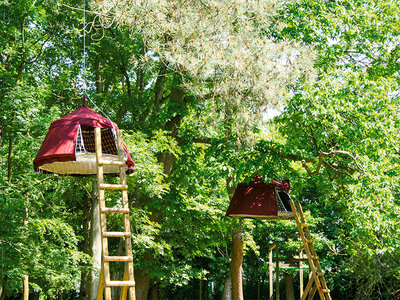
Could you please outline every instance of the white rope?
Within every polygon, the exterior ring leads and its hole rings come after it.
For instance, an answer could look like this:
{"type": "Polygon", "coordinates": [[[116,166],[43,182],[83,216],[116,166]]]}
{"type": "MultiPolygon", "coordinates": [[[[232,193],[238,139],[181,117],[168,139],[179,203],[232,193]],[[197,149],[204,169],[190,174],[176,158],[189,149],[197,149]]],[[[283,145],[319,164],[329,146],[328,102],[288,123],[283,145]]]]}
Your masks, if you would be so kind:
{"type": "Polygon", "coordinates": [[[84,90],[84,94],[89,101],[95,106],[96,110],[100,111],[111,123],[112,124],[114,136],[116,137],[116,129],[113,122],[112,121],[108,116],[108,115],[101,110],[96,104],[94,101],[89,98],[87,94],[87,90],[86,69],[86,0],[84,0],[83,3],[83,54],[83,82],[84,80],[83,86],[84,90]]]}
{"type": "Polygon", "coordinates": [[[84,85],[83,87],[84,91],[85,96],[86,94],[87,85],[86,82],[86,4],[85,0],[83,2],[83,42],[83,77],[84,85]]]}
{"type": "Polygon", "coordinates": [[[115,125],[114,127],[114,122],[110,119],[108,115],[97,106],[95,102],[86,95],[86,98],[92,103],[96,110],[101,112],[111,123],[114,131],[116,130],[115,125]]]}

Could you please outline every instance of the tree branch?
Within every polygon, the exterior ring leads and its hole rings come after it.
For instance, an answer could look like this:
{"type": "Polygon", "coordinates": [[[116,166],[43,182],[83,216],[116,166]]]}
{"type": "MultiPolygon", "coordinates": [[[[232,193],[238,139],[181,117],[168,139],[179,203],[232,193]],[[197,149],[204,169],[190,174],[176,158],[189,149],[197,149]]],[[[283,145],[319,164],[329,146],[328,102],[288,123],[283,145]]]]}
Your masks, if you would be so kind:
{"type": "Polygon", "coordinates": [[[318,157],[314,159],[314,162],[317,158],[318,159],[318,163],[317,168],[313,171],[311,171],[307,164],[306,160],[302,160],[302,164],[305,169],[310,176],[313,175],[318,174],[320,171],[322,164],[330,168],[335,172],[349,176],[357,170],[364,172],[361,165],[358,163],[356,159],[350,152],[342,150],[333,150],[329,152],[325,152],[321,151],[318,157]],[[354,162],[356,166],[356,168],[354,168],[348,165],[344,166],[340,166],[336,164],[330,163],[323,159],[326,157],[331,157],[338,154],[340,155],[344,155],[351,158],[354,162]]]}

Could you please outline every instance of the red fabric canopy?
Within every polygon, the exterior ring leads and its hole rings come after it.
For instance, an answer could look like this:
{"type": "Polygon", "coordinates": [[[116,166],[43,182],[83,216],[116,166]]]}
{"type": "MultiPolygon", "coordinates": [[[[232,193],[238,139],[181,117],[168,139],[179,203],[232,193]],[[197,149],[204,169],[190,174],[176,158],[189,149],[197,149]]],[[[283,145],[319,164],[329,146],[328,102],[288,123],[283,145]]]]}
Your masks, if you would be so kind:
{"type": "Polygon", "coordinates": [[[226,213],[227,216],[235,217],[239,217],[262,218],[266,216],[278,216],[278,210],[276,194],[276,188],[286,191],[289,189],[289,183],[287,182],[282,183],[275,180],[272,182],[267,184],[262,181],[261,177],[255,176],[253,181],[249,183],[240,183],[236,190],[226,213]]]}
{"type": "MultiPolygon", "coordinates": [[[[77,138],[77,134],[79,126],[83,126],[105,128],[118,129],[117,124],[104,117],[87,107],[86,103],[84,102],[82,107],[53,122],[50,126],[49,130],[41,147],[33,162],[35,171],[39,171],[39,167],[48,163],[58,162],[75,161],[76,157],[75,153],[77,138]]],[[[128,168],[128,173],[133,171],[134,163],[124,143],[124,149],[127,157],[126,164],[128,168]]]]}

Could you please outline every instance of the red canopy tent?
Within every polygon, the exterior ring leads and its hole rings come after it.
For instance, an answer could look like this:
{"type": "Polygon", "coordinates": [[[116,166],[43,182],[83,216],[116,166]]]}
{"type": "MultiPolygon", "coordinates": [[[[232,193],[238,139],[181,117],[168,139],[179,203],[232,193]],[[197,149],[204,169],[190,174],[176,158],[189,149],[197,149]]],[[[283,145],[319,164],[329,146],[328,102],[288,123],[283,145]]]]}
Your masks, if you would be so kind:
{"type": "Polygon", "coordinates": [[[273,219],[280,219],[291,218],[293,214],[287,197],[290,197],[285,193],[290,189],[289,181],[281,182],[274,180],[269,184],[264,183],[260,176],[254,176],[254,180],[249,183],[244,182],[239,184],[229,205],[226,215],[231,217],[242,218],[273,219]]]}
{"type": "MultiPolygon", "coordinates": [[[[49,130],[41,147],[33,163],[35,171],[47,173],[54,173],[66,175],[87,175],[96,174],[97,170],[96,165],[94,134],[94,128],[97,127],[101,128],[103,160],[118,161],[118,156],[115,132],[118,128],[117,124],[104,117],[87,107],[84,99],[83,106],[71,113],[53,122],[50,126],[49,130]]],[[[124,143],[125,161],[128,174],[133,171],[134,163],[124,143]]],[[[120,167],[110,166],[104,166],[104,173],[118,173],[120,167]]]]}

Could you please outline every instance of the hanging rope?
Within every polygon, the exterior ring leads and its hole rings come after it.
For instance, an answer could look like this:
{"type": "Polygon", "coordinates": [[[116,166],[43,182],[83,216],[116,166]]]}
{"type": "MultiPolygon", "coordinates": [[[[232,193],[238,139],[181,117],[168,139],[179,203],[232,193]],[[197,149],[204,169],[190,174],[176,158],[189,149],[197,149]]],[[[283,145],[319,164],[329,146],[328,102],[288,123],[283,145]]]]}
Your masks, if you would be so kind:
{"type": "Polygon", "coordinates": [[[88,99],[93,105],[96,109],[96,110],[101,112],[111,123],[113,127],[113,129],[117,129],[114,127],[114,123],[105,112],[100,109],[93,100],[91,100],[87,95],[83,97],[85,98],[83,99],[88,99]]]}
{"type": "MultiPolygon", "coordinates": [[[[86,0],[84,0],[83,3],[83,85],[84,93],[83,97],[84,101],[84,104],[86,104],[86,99],[87,99],[93,104],[96,109],[97,110],[101,112],[111,123],[113,127],[114,131],[117,129],[114,126],[114,124],[107,114],[102,111],[96,104],[95,102],[88,97],[87,92],[86,67],[86,16],[86,0]]],[[[115,132],[114,133],[115,136],[115,132]]]]}
{"type": "Polygon", "coordinates": [[[86,95],[86,87],[87,89],[86,82],[86,4],[85,0],[83,2],[83,82],[84,86],[83,87],[84,91],[84,95],[86,95]]]}

